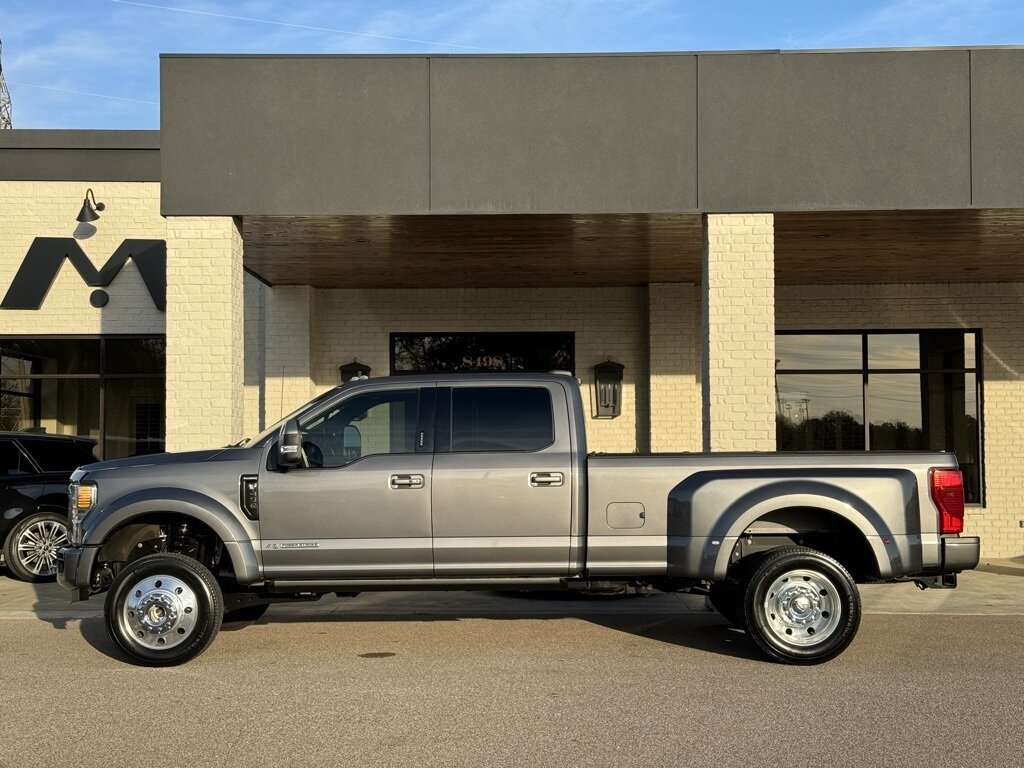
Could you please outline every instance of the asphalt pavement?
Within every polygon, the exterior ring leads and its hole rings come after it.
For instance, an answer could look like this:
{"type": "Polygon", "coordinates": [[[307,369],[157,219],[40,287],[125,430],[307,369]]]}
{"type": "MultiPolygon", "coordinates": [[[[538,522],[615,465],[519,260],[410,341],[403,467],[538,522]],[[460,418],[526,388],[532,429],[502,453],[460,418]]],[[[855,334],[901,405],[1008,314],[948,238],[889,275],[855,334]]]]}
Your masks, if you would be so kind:
{"type": "Polygon", "coordinates": [[[967,573],[958,590],[921,592],[909,584],[864,587],[865,616],[857,640],[842,656],[820,667],[790,667],[763,661],[745,635],[705,608],[703,598],[682,595],[618,598],[487,593],[378,593],[298,605],[276,605],[256,624],[227,626],[205,654],[183,668],[147,669],[125,663],[105,637],[98,600],[70,606],[55,584],[35,588],[0,577],[0,690],[3,694],[0,766],[272,765],[607,766],[765,765],[898,766],[1019,766],[1024,764],[1024,672],[1024,578],[1008,564],[1005,572],[967,573]]]}

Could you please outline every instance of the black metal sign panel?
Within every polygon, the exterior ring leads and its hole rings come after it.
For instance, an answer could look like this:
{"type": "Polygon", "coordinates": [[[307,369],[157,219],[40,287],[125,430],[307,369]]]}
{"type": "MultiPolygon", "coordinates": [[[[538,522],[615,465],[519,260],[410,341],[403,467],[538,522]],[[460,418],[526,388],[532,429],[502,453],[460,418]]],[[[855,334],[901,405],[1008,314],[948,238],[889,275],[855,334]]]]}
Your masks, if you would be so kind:
{"type": "Polygon", "coordinates": [[[460,332],[456,333],[391,333],[391,371],[393,375],[489,372],[547,372],[553,370],[566,370],[574,373],[574,332],[460,332]]]}
{"type": "Polygon", "coordinates": [[[101,269],[97,270],[74,238],[37,237],[34,241],[0,305],[0,309],[13,309],[32,310],[39,309],[66,259],[71,262],[87,285],[97,288],[90,297],[90,303],[97,308],[107,304],[109,296],[102,288],[108,287],[130,258],[134,261],[157,309],[164,312],[166,305],[166,243],[162,240],[129,239],[122,242],[101,269]]]}

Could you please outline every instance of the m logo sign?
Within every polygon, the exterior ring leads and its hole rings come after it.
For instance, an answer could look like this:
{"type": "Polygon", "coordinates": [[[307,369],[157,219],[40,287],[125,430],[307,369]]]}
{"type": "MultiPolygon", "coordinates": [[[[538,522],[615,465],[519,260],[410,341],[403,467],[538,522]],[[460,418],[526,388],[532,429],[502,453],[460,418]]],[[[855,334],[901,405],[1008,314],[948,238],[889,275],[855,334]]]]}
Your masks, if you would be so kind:
{"type": "Polygon", "coordinates": [[[0,309],[38,310],[66,259],[70,261],[86,284],[98,289],[91,294],[90,303],[95,307],[106,306],[110,297],[103,288],[108,287],[130,258],[134,261],[157,309],[164,312],[166,304],[166,243],[162,240],[131,239],[123,241],[101,269],[97,270],[74,238],[49,238],[41,237],[35,239],[2,302],[0,309]]]}

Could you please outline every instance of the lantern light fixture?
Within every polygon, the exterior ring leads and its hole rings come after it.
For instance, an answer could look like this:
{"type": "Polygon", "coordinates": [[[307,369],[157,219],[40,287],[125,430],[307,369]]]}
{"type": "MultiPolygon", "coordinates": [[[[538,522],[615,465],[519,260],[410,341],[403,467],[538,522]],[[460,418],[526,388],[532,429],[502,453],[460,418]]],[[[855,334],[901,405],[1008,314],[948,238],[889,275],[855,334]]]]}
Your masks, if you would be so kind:
{"type": "Polygon", "coordinates": [[[353,361],[339,366],[340,377],[343,384],[354,379],[361,378],[367,378],[372,370],[370,366],[359,362],[355,357],[353,361]]]}
{"type": "Polygon", "coordinates": [[[609,358],[606,362],[599,363],[594,366],[594,370],[596,397],[596,418],[614,418],[621,415],[622,391],[622,385],[624,365],[613,361],[609,358]]]}

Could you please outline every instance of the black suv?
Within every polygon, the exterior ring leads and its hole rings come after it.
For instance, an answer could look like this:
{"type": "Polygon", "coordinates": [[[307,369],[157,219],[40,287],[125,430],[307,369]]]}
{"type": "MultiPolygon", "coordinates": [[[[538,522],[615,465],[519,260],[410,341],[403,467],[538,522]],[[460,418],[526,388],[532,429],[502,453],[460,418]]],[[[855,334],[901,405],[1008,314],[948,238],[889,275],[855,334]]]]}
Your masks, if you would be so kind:
{"type": "Polygon", "coordinates": [[[77,467],[98,461],[92,451],[96,441],[81,438],[21,432],[0,432],[0,541],[3,557],[11,576],[24,581],[36,582],[51,579],[56,575],[56,553],[59,548],[66,545],[67,531],[68,487],[70,475],[77,467]]]}

